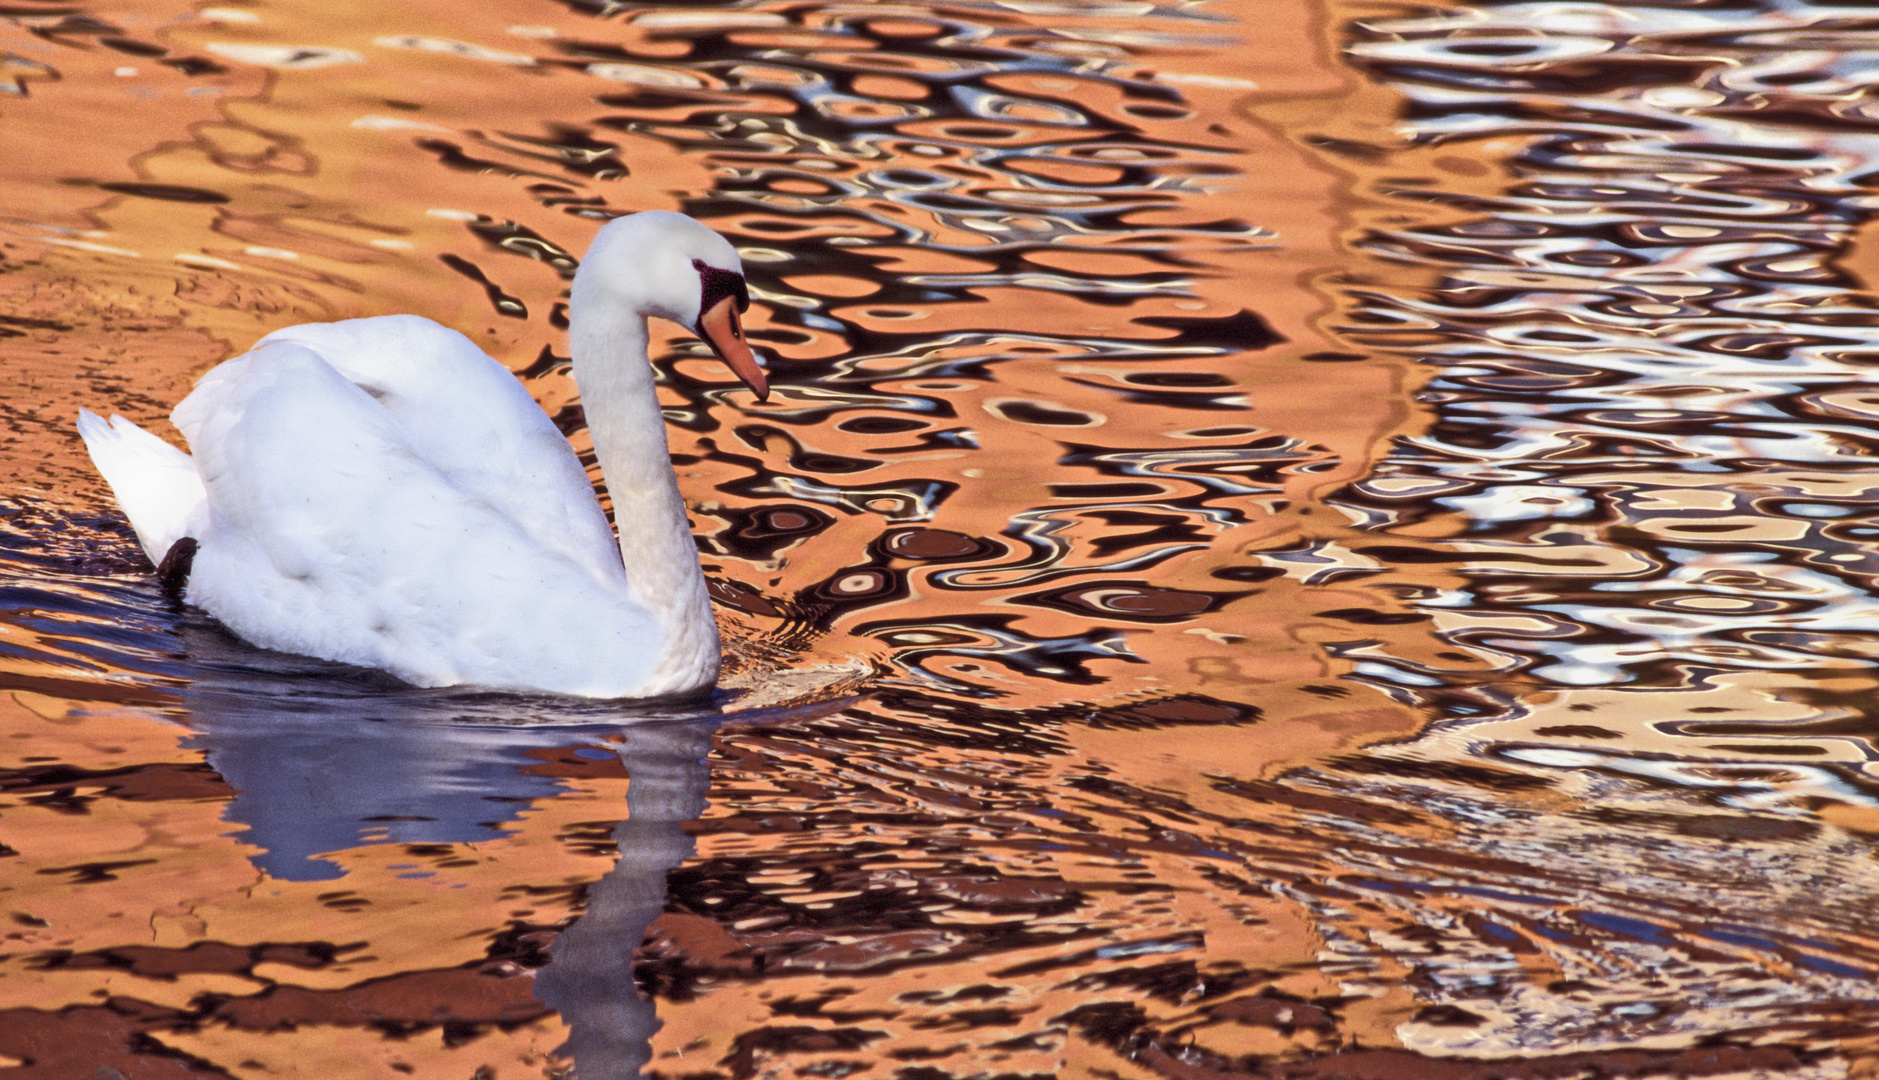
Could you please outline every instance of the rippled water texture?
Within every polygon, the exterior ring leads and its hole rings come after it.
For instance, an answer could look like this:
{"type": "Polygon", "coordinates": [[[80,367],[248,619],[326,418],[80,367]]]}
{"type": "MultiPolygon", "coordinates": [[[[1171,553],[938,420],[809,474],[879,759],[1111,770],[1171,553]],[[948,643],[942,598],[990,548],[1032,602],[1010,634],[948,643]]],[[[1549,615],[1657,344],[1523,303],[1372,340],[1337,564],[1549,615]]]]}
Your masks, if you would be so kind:
{"type": "Polygon", "coordinates": [[[0,1054],[26,1078],[301,1076],[791,1078],[1514,1078],[1879,1076],[1875,534],[1875,278],[1879,278],[1879,20],[1851,0],[1393,6],[1365,1],[646,5],[601,0],[379,5],[12,0],[0,17],[0,969],[0,1054]],[[589,449],[564,355],[566,282],[600,219],[638,208],[684,209],[734,238],[752,279],[751,335],[772,357],[773,397],[757,406],[704,347],[668,326],[655,331],[674,455],[733,658],[720,701],[661,714],[489,694],[411,692],[347,669],[253,651],[164,597],[70,428],[80,404],[156,425],[202,370],[288,323],[415,310],[476,336],[589,449]]]}

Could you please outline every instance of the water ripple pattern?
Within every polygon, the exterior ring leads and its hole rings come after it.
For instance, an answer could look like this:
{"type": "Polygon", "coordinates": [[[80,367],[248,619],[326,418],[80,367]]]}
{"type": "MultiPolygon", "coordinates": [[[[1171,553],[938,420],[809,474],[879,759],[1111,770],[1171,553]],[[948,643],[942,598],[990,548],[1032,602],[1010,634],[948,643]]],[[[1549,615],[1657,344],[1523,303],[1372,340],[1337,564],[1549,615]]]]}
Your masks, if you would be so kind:
{"type": "Polygon", "coordinates": [[[1372,3],[976,0],[945,4],[524,2],[321,7],[16,1],[0,19],[0,857],[0,1055],[27,1075],[797,1078],[1860,1077],[1879,1066],[1873,711],[1872,383],[1872,27],[1846,2],[1477,3],[1385,11],[1372,3]],[[719,700],[653,712],[500,694],[415,692],[353,670],[251,650],[163,594],[69,431],[76,406],[110,406],[153,428],[199,372],[279,325],[409,309],[461,328],[517,374],[582,454],[592,449],[565,355],[567,285],[599,220],[648,207],[688,210],[735,239],[751,279],[750,336],[772,357],[773,397],[761,406],[689,335],[655,327],[660,400],[732,662],[719,700]]]}
{"type": "MultiPolygon", "coordinates": [[[[1369,855],[1321,909],[1362,926],[1366,903],[1412,914],[1441,958],[1409,959],[1458,1013],[1404,1029],[1406,1041],[1434,1052],[1533,1053],[1707,1032],[1730,1043],[1774,1016],[1834,1016],[1869,968],[1841,915],[1870,907],[1870,878],[1843,869],[1868,843],[1879,747],[1869,738],[1876,618],[1873,443],[1871,195],[1870,28],[1833,4],[1653,5],[1495,4],[1353,21],[1345,54],[1405,98],[1393,161],[1362,144],[1333,145],[1396,212],[1372,216],[1353,246],[1427,278],[1357,286],[1340,332],[1355,344],[1417,359],[1435,373],[1419,393],[1429,419],[1337,498],[1362,534],[1266,553],[1289,573],[1387,575],[1457,650],[1434,659],[1360,640],[1345,649],[1364,663],[1358,677],[1445,713],[1422,737],[1324,775],[1326,790],[1387,792],[1428,807],[1456,798],[1457,843],[1496,865],[1565,876],[1524,890],[1459,879],[1437,891],[1464,908],[1443,919],[1398,855],[1369,855]],[[1528,785],[1571,797],[1577,809],[1506,818],[1480,792],[1528,785]],[[1664,996],[1606,992],[1645,970],[1664,996]],[[1803,992],[1772,975],[1776,956],[1803,992]],[[1552,981],[1520,977],[1539,961],[1552,981]]],[[[1803,1060],[1737,1061],[1751,1075],[1813,1075],[1803,1060]]],[[[1341,945],[1363,970],[1379,939],[1358,928],[1341,945]]]]}
{"type": "Polygon", "coordinates": [[[1871,456],[1879,390],[1868,377],[1874,304],[1852,254],[1870,210],[1863,186],[1875,153],[1856,74],[1871,53],[1870,32],[1831,23],[1832,11],[1807,5],[1627,12],[1514,4],[1430,19],[1368,22],[1349,52],[1411,98],[1408,131],[1424,146],[1458,148],[1483,139],[1519,140],[1499,191],[1426,192],[1457,213],[1444,225],[1374,233],[1366,244],[1391,259],[1440,268],[1440,289],[1381,302],[1350,336],[1442,365],[1422,396],[1439,417],[1427,433],[1404,441],[1385,467],[1355,490],[1379,521],[1442,513],[1463,515],[1468,587],[1436,600],[1445,632],[1539,679],[1565,685],[1689,685],[1716,671],[1811,669],[1833,655],[1861,664],[1879,646],[1872,588],[1879,563],[1864,510],[1874,490],[1871,456]]]}

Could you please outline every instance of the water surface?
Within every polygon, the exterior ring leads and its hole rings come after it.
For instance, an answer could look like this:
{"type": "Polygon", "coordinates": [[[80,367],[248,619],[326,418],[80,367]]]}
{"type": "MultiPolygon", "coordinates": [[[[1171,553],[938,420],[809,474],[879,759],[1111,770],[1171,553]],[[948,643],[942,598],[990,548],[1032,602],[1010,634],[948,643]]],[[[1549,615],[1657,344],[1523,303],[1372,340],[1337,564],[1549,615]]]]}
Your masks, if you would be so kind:
{"type": "Polygon", "coordinates": [[[0,1049],[24,1076],[380,1076],[953,1077],[1862,1076],[1876,1067],[1874,592],[1872,425],[1874,29],[1855,6],[1815,2],[1390,6],[1365,3],[622,4],[107,6],[22,0],[0,13],[0,478],[0,911],[0,1049]],[[686,210],[734,239],[752,281],[751,337],[772,357],[773,397],[756,406],[706,349],[671,327],[655,330],[674,456],[733,657],[719,701],[656,713],[508,695],[433,693],[246,647],[164,597],[69,426],[79,404],[155,425],[198,374],[276,326],[415,310],[469,333],[518,374],[583,452],[589,444],[564,357],[566,281],[599,220],[647,207],[686,210]]]}

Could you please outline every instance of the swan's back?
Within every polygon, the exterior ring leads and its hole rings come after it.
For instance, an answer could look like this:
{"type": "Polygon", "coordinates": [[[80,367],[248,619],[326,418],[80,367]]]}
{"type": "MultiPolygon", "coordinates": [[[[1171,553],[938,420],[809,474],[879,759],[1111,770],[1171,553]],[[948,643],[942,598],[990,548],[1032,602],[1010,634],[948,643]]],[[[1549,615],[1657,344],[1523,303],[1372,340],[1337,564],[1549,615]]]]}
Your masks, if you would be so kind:
{"type": "MultiPolygon", "coordinates": [[[[290,343],[309,348],[344,378],[361,388],[383,409],[412,450],[465,492],[478,496],[524,528],[543,549],[559,551],[609,580],[621,573],[619,552],[611,529],[592,494],[591,483],[565,439],[515,377],[462,334],[418,315],[393,315],[287,327],[260,339],[254,350],[290,343]]],[[[217,368],[172,413],[177,427],[195,444],[192,426],[222,402],[217,368]]]]}

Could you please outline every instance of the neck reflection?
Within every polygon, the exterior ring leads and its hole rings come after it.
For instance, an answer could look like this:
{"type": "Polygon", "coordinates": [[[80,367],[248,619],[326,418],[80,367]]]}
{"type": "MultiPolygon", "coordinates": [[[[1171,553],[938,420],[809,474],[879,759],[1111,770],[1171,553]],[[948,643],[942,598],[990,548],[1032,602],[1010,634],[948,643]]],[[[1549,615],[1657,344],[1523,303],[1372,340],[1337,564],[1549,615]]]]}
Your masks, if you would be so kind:
{"type": "Polygon", "coordinates": [[[651,922],[665,909],[668,872],[691,855],[695,845],[683,826],[703,813],[709,776],[705,759],[715,724],[697,721],[627,729],[618,753],[629,774],[628,816],[612,833],[620,855],[615,867],[588,889],[587,911],[564,932],[551,950],[552,962],[536,974],[535,997],[561,1014],[571,1031],[560,1052],[573,1059],[580,1080],[612,1080],[636,1077],[651,1058],[650,1039],[659,1026],[653,1003],[636,986],[633,956],[651,922]]]}

